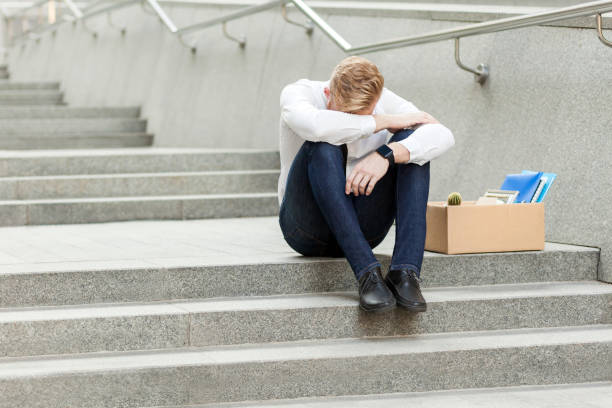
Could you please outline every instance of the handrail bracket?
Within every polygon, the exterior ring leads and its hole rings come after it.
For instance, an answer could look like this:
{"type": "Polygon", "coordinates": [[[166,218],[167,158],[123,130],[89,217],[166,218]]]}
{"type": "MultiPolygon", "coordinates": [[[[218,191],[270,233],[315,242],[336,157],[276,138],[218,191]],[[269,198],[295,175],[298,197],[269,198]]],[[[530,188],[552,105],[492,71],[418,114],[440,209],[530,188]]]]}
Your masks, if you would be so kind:
{"type": "Polygon", "coordinates": [[[309,19],[305,22],[307,23],[302,23],[292,20],[288,17],[287,10],[287,4],[282,2],[281,7],[281,13],[283,18],[287,23],[295,25],[301,27],[305,29],[307,35],[311,36],[314,31],[314,26],[313,21],[309,19]]]}
{"type": "Polygon", "coordinates": [[[108,12],[107,15],[107,21],[110,27],[111,27],[120,31],[121,35],[125,35],[126,33],[127,28],[125,26],[121,27],[115,24],[112,19],[112,15],[111,12],[108,12]]]}
{"type": "Polygon", "coordinates": [[[197,51],[196,42],[195,40],[190,43],[186,41],[186,40],[184,35],[178,34],[178,38],[181,44],[185,47],[189,49],[193,53],[191,54],[196,54],[197,51]]]}
{"type": "Polygon", "coordinates": [[[222,22],[222,30],[223,34],[226,38],[239,44],[240,48],[245,48],[246,44],[246,36],[244,35],[239,36],[241,37],[236,37],[228,33],[227,28],[227,22],[223,21],[225,22],[222,22]]]}
{"type": "Polygon", "coordinates": [[[95,38],[99,37],[98,36],[98,32],[93,29],[92,29],[87,25],[87,21],[89,21],[85,19],[81,19],[81,24],[84,30],[89,33],[95,38]]]}
{"type": "Polygon", "coordinates": [[[603,44],[612,47],[612,41],[609,40],[604,37],[603,32],[603,26],[602,17],[601,13],[597,13],[599,14],[596,14],[597,28],[598,37],[603,44]]]}
{"type": "Polygon", "coordinates": [[[471,68],[465,65],[461,62],[460,55],[460,50],[459,45],[460,37],[455,38],[455,60],[458,66],[462,69],[469,72],[473,73],[475,76],[475,80],[481,85],[485,83],[489,75],[489,68],[486,63],[482,63],[477,66],[476,69],[471,68]]]}

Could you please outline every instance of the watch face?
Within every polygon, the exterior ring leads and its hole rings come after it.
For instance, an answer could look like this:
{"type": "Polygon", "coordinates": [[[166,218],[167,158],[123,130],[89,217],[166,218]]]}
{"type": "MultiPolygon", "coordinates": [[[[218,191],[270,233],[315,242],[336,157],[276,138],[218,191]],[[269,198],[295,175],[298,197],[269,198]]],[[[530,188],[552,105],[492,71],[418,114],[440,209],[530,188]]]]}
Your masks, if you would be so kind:
{"type": "Polygon", "coordinates": [[[386,145],[381,145],[377,150],[378,153],[381,154],[384,158],[388,160],[391,165],[394,165],[395,163],[393,152],[391,148],[386,145]]]}
{"type": "Polygon", "coordinates": [[[383,157],[388,158],[393,154],[393,151],[386,145],[381,145],[377,150],[383,157]]]}

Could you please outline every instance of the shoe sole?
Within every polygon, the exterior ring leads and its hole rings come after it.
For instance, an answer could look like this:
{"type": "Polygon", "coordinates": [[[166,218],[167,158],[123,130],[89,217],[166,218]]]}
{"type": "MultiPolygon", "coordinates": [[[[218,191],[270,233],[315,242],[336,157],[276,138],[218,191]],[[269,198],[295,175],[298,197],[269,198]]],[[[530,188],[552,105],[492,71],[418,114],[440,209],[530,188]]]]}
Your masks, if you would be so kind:
{"type": "Polygon", "coordinates": [[[363,305],[359,304],[360,309],[366,312],[371,313],[375,313],[388,311],[396,307],[396,302],[395,302],[388,305],[386,305],[382,307],[378,307],[370,309],[365,308],[363,305]]]}
{"type": "Polygon", "coordinates": [[[427,306],[417,306],[401,303],[403,302],[397,301],[398,306],[399,306],[407,310],[414,312],[424,312],[427,310],[427,306]]]}

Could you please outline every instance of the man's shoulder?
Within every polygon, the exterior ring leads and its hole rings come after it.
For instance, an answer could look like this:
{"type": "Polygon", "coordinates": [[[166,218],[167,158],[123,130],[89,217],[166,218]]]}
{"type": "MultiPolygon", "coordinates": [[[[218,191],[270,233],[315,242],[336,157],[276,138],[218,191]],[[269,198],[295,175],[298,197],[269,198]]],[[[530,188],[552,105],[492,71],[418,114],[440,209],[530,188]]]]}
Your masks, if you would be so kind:
{"type": "Polygon", "coordinates": [[[325,105],[324,96],[324,87],[327,86],[327,81],[320,81],[303,78],[285,86],[281,91],[280,98],[281,106],[292,103],[293,101],[306,99],[316,106],[325,105]]]}
{"type": "Polygon", "coordinates": [[[302,78],[286,85],[285,88],[292,86],[296,86],[305,87],[313,89],[318,89],[322,88],[327,85],[328,81],[313,80],[306,78],[302,78]]]}

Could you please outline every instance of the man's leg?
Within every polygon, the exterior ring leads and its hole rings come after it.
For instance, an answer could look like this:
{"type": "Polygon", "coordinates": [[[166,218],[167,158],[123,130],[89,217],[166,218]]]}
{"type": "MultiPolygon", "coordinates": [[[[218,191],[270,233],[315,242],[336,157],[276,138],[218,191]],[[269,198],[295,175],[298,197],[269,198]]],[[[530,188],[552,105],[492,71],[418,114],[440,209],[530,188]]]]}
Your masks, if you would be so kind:
{"type": "MultiPolygon", "coordinates": [[[[396,165],[396,186],[395,191],[396,213],[395,217],[396,225],[396,234],[391,266],[390,270],[413,269],[419,277],[424,253],[426,234],[426,214],[430,180],[430,163],[426,162],[423,166],[414,163],[400,164],[396,165]]],[[[402,130],[392,137],[391,142],[400,141],[410,136],[413,130],[402,130]]]]}
{"type": "Polygon", "coordinates": [[[344,157],[341,147],[322,142],[315,143],[306,141],[292,164],[285,195],[286,199],[281,207],[281,219],[293,218],[293,222],[297,225],[296,235],[300,236],[309,235],[321,244],[331,244],[335,241],[350,264],[358,280],[366,272],[380,265],[374,256],[369,244],[360,228],[356,213],[350,196],[344,193],[345,180],[344,157]],[[293,181],[297,179],[296,174],[290,174],[297,171],[294,167],[307,168],[308,184],[300,181],[299,194],[289,190],[294,188],[293,181]],[[328,227],[328,231],[323,231],[319,228],[321,220],[328,227]],[[317,231],[310,228],[314,221],[317,231]],[[297,207],[298,211],[288,211],[297,207]],[[298,196],[300,201],[294,201],[298,196]]]}
{"type": "Polygon", "coordinates": [[[310,147],[304,143],[296,155],[289,172],[284,195],[279,214],[279,223],[285,239],[290,246],[297,252],[306,256],[343,256],[342,250],[338,246],[332,233],[328,226],[326,221],[318,206],[311,189],[308,173],[308,169],[310,157],[310,147]]]}

